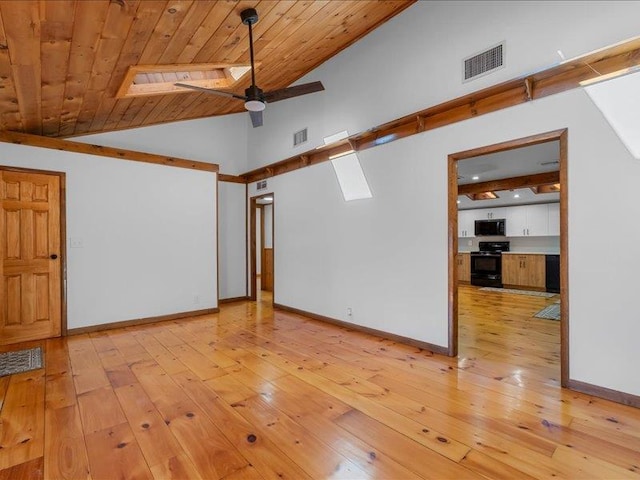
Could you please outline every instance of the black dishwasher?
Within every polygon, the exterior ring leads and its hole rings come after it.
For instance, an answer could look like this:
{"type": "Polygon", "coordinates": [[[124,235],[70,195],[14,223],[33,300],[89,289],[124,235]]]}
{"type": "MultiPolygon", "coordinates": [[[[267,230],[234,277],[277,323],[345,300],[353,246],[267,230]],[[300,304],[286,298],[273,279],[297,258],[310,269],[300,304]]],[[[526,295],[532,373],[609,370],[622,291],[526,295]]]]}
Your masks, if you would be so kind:
{"type": "Polygon", "coordinates": [[[560,293],[560,255],[546,255],[546,291],[553,293],[560,293]]]}

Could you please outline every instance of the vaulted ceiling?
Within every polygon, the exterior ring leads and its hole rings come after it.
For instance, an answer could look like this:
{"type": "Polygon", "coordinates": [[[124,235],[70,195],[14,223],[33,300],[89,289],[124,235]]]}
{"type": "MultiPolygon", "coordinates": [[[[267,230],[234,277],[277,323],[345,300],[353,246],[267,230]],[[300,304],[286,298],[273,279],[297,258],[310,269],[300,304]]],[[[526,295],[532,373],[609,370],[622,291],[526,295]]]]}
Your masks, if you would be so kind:
{"type": "MultiPolygon", "coordinates": [[[[274,90],[288,86],[369,32],[410,6],[415,0],[372,1],[368,0],[211,1],[201,0],[0,0],[0,129],[56,137],[74,136],[244,111],[242,101],[191,91],[129,97],[117,96],[131,66],[174,66],[177,72],[187,69],[186,64],[245,65],[249,63],[248,28],[241,23],[240,12],[247,8],[256,8],[261,19],[253,28],[257,84],[264,90],[274,90]]],[[[250,83],[250,75],[244,75],[228,90],[241,95],[250,83]]]]}

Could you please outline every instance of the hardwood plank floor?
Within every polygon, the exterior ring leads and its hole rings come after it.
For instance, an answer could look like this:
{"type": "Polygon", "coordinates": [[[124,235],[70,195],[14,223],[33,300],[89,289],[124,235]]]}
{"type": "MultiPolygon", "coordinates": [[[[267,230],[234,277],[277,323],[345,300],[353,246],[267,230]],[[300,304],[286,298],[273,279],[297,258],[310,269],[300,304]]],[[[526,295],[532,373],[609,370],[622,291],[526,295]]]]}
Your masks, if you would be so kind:
{"type": "Polygon", "coordinates": [[[559,388],[559,322],[533,318],[534,313],[558,299],[478,291],[476,287],[460,286],[460,357],[456,359],[272,309],[269,293],[261,301],[224,304],[218,314],[44,341],[45,368],[1,379],[0,478],[89,479],[135,478],[254,479],[284,478],[409,479],[640,478],[640,410],[559,388]]]}

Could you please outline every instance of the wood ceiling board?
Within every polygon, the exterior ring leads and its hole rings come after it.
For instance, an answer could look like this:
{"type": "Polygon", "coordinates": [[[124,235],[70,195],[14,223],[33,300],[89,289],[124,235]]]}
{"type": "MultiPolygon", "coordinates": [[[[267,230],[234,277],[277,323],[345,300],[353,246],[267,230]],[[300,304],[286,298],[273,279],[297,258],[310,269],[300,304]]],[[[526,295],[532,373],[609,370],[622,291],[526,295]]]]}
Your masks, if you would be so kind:
{"type": "Polygon", "coordinates": [[[0,2],[0,9],[7,38],[7,44],[11,65],[11,73],[16,92],[19,110],[24,128],[38,134],[42,134],[41,109],[41,79],[40,48],[39,38],[41,33],[38,4],[25,2],[0,2]]]}
{"type": "MultiPolygon", "coordinates": [[[[122,2],[103,0],[26,0],[0,2],[0,125],[2,129],[62,137],[102,132],[243,111],[242,102],[201,94],[173,94],[144,99],[116,98],[116,94],[131,65],[149,64],[214,63],[249,63],[248,28],[241,23],[240,12],[247,8],[256,8],[261,19],[254,27],[257,84],[264,90],[275,90],[289,86],[316,67],[412,4],[415,0],[381,1],[299,0],[295,1],[255,0],[226,1],[162,0],[129,0],[122,2]]],[[[233,88],[234,93],[242,93],[251,81],[247,74],[233,88]]]]}
{"type": "Polygon", "coordinates": [[[118,119],[123,115],[131,102],[127,99],[120,102],[116,99],[116,95],[126,73],[131,65],[139,64],[139,59],[146,44],[166,5],[166,1],[159,1],[145,0],[139,3],[127,37],[120,49],[118,59],[111,72],[110,78],[100,104],[94,116],[90,130],[95,131],[112,130],[118,119]]]}

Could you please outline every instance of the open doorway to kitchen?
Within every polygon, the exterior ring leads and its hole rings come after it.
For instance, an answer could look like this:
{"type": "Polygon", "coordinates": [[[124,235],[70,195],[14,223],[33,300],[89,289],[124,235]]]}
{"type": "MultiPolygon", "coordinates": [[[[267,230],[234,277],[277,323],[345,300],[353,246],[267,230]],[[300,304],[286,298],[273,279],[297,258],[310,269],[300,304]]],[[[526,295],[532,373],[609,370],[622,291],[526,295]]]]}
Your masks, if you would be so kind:
{"type": "Polygon", "coordinates": [[[448,206],[449,228],[449,355],[458,356],[460,367],[512,384],[536,383],[567,386],[568,380],[568,319],[567,222],[567,130],[559,130],[449,155],[449,191],[448,206]]]}
{"type": "Polygon", "coordinates": [[[274,277],[274,244],[273,240],[274,214],[274,196],[272,192],[251,198],[250,205],[250,300],[273,305],[274,277]]]}

